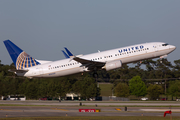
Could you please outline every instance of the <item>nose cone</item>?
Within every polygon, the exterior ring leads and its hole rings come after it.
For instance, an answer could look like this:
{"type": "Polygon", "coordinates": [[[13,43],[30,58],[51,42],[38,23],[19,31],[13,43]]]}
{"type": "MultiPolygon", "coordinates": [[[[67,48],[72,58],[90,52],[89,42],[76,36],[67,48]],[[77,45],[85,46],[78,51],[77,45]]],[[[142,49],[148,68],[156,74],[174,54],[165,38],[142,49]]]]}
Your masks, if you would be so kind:
{"type": "Polygon", "coordinates": [[[176,46],[170,45],[169,46],[170,52],[173,52],[176,48],[176,46]]]}
{"type": "Polygon", "coordinates": [[[171,49],[175,50],[176,48],[176,46],[170,45],[170,49],[171,49]]]}

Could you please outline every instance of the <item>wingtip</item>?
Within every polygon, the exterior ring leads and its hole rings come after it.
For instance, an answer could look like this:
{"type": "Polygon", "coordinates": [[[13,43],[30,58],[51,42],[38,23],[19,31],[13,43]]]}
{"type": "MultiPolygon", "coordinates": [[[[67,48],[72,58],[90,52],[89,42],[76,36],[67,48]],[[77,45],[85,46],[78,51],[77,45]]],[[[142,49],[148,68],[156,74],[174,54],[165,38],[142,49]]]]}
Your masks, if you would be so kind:
{"type": "Polygon", "coordinates": [[[10,41],[8,38],[7,40],[3,40],[3,42],[10,41]]]}

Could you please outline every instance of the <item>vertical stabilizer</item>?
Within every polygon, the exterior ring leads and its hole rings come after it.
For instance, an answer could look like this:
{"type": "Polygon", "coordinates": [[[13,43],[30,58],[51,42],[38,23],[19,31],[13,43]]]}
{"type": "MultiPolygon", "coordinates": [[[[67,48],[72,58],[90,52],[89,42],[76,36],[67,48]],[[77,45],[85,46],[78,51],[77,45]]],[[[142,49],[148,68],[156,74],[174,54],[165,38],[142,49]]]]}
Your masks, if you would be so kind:
{"type": "Polygon", "coordinates": [[[33,58],[17,46],[9,40],[5,40],[4,43],[11,57],[13,62],[16,67],[17,70],[21,70],[22,69],[27,68],[41,64],[38,62],[33,58]]]}

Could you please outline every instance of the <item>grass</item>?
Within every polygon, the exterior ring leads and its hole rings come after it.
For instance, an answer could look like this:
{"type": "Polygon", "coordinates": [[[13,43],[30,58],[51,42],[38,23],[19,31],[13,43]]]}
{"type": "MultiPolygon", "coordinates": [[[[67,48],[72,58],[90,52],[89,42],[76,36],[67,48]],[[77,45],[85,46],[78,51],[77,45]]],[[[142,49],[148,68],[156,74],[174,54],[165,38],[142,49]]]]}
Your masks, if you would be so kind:
{"type": "Polygon", "coordinates": [[[104,83],[100,84],[99,85],[99,86],[101,90],[101,95],[99,96],[112,96],[112,88],[113,84],[109,84],[105,83],[103,84],[104,83]]]}
{"type": "MultiPolygon", "coordinates": [[[[0,118],[0,120],[103,120],[101,119],[106,120],[169,120],[170,118],[170,116],[163,117],[153,116],[93,116],[77,117],[71,117],[68,116],[64,117],[27,117],[21,118],[23,117],[19,118],[0,118]]],[[[174,117],[173,115],[172,119],[175,120],[179,120],[180,118],[180,117],[174,117]]]]}

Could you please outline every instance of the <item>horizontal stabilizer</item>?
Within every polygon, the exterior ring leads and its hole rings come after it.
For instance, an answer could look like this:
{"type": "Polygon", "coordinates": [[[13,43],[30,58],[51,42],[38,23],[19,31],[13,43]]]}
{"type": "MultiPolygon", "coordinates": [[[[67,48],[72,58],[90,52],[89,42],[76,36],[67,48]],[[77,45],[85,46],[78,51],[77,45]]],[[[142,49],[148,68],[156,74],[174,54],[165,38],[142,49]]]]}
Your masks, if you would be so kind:
{"type": "Polygon", "coordinates": [[[41,64],[43,64],[48,63],[53,61],[51,61],[39,60],[35,59],[37,61],[41,64]]]}
{"type": "Polygon", "coordinates": [[[21,73],[28,72],[28,70],[21,70],[11,69],[7,71],[12,72],[21,73]]]}

